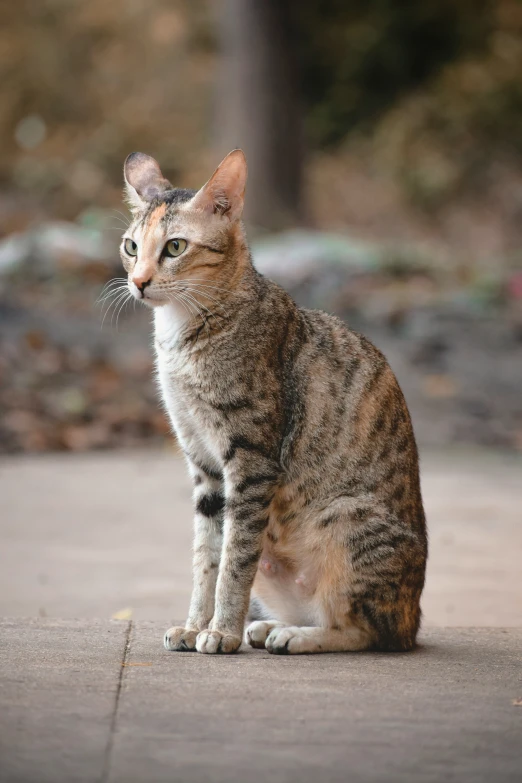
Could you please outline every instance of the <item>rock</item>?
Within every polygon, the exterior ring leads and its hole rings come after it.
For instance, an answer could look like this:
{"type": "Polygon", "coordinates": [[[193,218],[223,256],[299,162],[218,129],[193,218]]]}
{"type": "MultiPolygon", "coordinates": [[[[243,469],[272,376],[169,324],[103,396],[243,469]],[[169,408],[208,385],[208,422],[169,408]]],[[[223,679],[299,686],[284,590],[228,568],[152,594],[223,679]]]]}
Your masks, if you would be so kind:
{"type": "Polygon", "coordinates": [[[107,263],[107,260],[114,256],[114,248],[100,229],[86,227],[64,221],[56,221],[33,227],[22,233],[13,234],[0,241],[0,275],[8,274],[25,267],[30,266],[32,272],[38,277],[45,277],[64,269],[77,269],[95,263],[107,263]]]}
{"type": "Polygon", "coordinates": [[[299,230],[295,230],[258,239],[252,245],[252,251],[255,264],[259,271],[273,279],[286,281],[288,285],[301,283],[311,275],[315,277],[322,274],[329,268],[341,268],[348,272],[374,271],[378,268],[381,251],[376,244],[353,240],[341,234],[299,230]]]}

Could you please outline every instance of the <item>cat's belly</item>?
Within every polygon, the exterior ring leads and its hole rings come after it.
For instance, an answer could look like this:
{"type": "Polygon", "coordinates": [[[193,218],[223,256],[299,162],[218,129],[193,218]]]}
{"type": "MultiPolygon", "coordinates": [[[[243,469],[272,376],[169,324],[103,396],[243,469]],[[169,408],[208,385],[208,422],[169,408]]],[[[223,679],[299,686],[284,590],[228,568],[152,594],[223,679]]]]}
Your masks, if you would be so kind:
{"type": "Polygon", "coordinates": [[[263,549],[251,594],[263,605],[269,618],[293,625],[312,625],[331,626],[340,624],[343,620],[332,607],[332,596],[346,595],[353,577],[353,571],[345,543],[346,525],[321,525],[321,518],[328,518],[332,514],[348,516],[350,500],[345,501],[335,498],[331,501],[319,499],[316,504],[309,503],[302,497],[298,480],[279,488],[269,508],[269,522],[264,536],[263,549]]]}
{"type": "Polygon", "coordinates": [[[292,625],[317,625],[321,623],[322,614],[315,598],[315,586],[313,582],[313,574],[307,573],[288,566],[283,560],[279,560],[270,552],[264,550],[260,561],[252,590],[252,594],[261,604],[269,617],[292,625]]]}
{"type": "Polygon", "coordinates": [[[323,617],[319,592],[321,562],[304,544],[302,527],[303,521],[296,518],[292,524],[281,524],[278,513],[272,513],[265,535],[263,549],[251,594],[264,606],[271,619],[275,619],[293,625],[317,625],[322,623],[323,617]]]}

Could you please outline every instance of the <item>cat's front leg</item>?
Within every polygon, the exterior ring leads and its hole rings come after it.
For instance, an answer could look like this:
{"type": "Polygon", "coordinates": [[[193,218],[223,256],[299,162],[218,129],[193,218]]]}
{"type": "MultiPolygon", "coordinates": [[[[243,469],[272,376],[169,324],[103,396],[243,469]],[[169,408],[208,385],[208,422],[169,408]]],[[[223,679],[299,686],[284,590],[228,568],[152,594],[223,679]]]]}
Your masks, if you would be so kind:
{"type": "Polygon", "coordinates": [[[264,532],[268,522],[269,508],[274,492],[277,478],[277,469],[274,463],[256,454],[254,458],[248,453],[248,463],[228,465],[225,471],[226,503],[223,547],[217,583],[214,616],[208,630],[203,631],[197,636],[196,649],[202,653],[233,653],[241,646],[244,623],[249,604],[250,592],[262,551],[264,532]]]}
{"type": "Polygon", "coordinates": [[[222,543],[224,497],[221,478],[217,474],[211,475],[191,465],[194,487],[195,516],[194,521],[193,566],[193,586],[188,619],[184,626],[172,627],[164,635],[164,646],[171,651],[190,651],[195,649],[198,632],[208,628],[214,612],[216,586],[222,543]]]}

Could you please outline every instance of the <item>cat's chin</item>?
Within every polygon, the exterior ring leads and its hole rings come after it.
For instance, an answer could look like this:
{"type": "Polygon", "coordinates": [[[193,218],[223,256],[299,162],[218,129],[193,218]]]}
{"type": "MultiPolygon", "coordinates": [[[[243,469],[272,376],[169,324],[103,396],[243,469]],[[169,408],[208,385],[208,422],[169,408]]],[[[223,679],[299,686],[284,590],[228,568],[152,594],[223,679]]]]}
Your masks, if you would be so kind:
{"type": "Polygon", "coordinates": [[[154,308],[162,307],[168,304],[168,300],[159,300],[146,297],[137,300],[149,307],[154,308]]]}
{"type": "Polygon", "coordinates": [[[134,299],[143,304],[149,307],[154,308],[160,307],[164,306],[168,304],[168,299],[153,298],[149,296],[141,296],[132,291],[134,299]]]}

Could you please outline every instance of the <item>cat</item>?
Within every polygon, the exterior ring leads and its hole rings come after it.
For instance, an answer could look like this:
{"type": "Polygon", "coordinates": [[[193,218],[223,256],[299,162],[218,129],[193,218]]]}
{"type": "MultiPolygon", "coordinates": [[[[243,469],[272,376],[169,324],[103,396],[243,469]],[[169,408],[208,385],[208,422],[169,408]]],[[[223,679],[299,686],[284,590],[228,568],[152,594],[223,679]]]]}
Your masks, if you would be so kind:
{"type": "Polygon", "coordinates": [[[168,629],[163,640],[167,650],[231,654],[240,648],[249,607],[251,622],[246,629],[245,642],[274,654],[289,654],[368,650],[401,651],[413,649],[420,621],[420,598],[424,583],[427,552],[427,535],[419,482],[418,455],[409,412],[397,381],[384,356],[365,338],[325,312],[301,309],[283,289],[260,274],[253,265],[241,219],[248,170],[242,150],[233,150],[199,191],[174,188],[163,176],[156,160],[142,153],[131,153],[124,164],[125,192],[133,218],[121,244],[121,256],[133,297],[154,309],[157,374],[163,400],[193,480],[195,509],[193,561],[193,592],[186,624],[168,629]]]}

